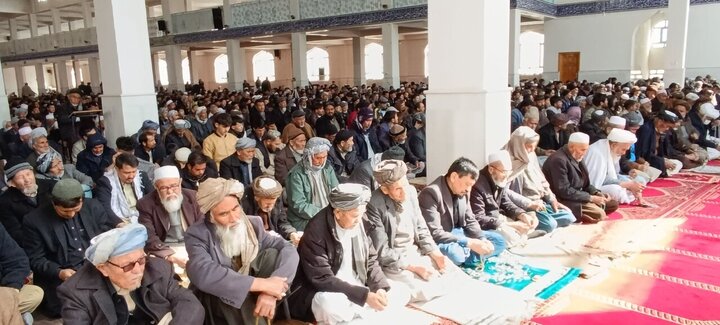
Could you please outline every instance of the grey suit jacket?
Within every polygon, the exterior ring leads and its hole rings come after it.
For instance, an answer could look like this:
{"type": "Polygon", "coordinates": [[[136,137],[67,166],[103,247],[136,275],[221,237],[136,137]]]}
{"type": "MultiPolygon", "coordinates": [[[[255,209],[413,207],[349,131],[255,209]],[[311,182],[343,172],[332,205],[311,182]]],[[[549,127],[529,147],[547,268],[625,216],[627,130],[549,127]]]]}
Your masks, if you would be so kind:
{"type": "MultiPolygon", "coordinates": [[[[226,256],[220,248],[220,243],[215,231],[215,226],[206,218],[204,222],[199,222],[189,228],[185,235],[185,242],[189,258],[187,266],[187,272],[193,287],[207,294],[215,296],[225,303],[239,309],[250,292],[254,277],[241,274],[233,270],[231,266],[231,257],[226,256]]],[[[269,248],[277,249],[279,253],[277,265],[271,276],[286,277],[291,284],[297,270],[299,259],[297,251],[289,242],[279,236],[266,234],[262,221],[258,216],[247,216],[252,224],[259,243],[259,251],[269,248]]]]}
{"type": "MultiPolygon", "coordinates": [[[[378,259],[379,263],[383,269],[397,272],[407,267],[408,263],[402,258],[401,253],[395,249],[395,240],[397,232],[397,215],[395,202],[379,189],[373,192],[366,211],[367,220],[364,220],[365,228],[368,235],[372,240],[375,247],[378,253],[378,259]]],[[[414,243],[419,249],[421,254],[425,255],[438,249],[421,214],[415,188],[408,185],[406,188],[406,200],[409,200],[414,208],[410,213],[414,227],[414,243]]]]}
{"type": "Polygon", "coordinates": [[[459,199],[460,207],[460,216],[455,216],[453,210],[452,196],[444,175],[439,177],[421,191],[418,198],[421,211],[433,238],[437,244],[458,242],[460,239],[451,233],[452,229],[456,227],[462,228],[466,237],[480,239],[484,238],[481,228],[471,209],[468,197],[466,196],[459,199]]]}
{"type": "Polygon", "coordinates": [[[360,163],[354,170],[347,181],[349,183],[354,183],[361,184],[367,186],[372,190],[379,188],[374,179],[372,172],[371,158],[360,163]]]}

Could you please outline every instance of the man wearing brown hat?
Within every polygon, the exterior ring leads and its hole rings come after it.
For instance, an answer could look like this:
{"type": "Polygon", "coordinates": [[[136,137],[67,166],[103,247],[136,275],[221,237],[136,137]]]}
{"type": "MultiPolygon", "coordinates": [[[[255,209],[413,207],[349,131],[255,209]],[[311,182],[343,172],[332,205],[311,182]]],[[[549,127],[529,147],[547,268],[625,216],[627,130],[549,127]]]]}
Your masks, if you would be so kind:
{"type": "Polygon", "coordinates": [[[400,124],[394,124],[390,129],[389,133],[391,146],[398,146],[404,150],[405,154],[404,161],[411,164],[416,165],[420,161],[417,157],[412,154],[408,147],[407,138],[407,131],[405,127],[400,124]]]}
{"type": "Polygon", "coordinates": [[[52,191],[52,203],[45,204],[27,215],[23,224],[23,245],[30,260],[30,265],[33,272],[35,283],[44,289],[45,295],[43,306],[49,317],[57,317],[60,313],[61,303],[57,296],[56,289],[61,283],[71,277],[84,263],[84,252],[90,245],[90,239],[123,223],[121,219],[107,213],[100,203],[92,199],[84,200],[84,192],[80,183],[73,179],[64,179],[57,182],[52,191]]]}
{"type": "Polygon", "coordinates": [[[246,188],[246,192],[245,196],[249,199],[242,201],[242,207],[245,212],[250,215],[257,215],[262,219],[264,228],[268,232],[276,234],[289,241],[296,247],[303,233],[298,231],[288,222],[286,212],[282,201],[277,199],[282,195],[283,189],[279,182],[270,176],[260,176],[254,180],[251,187],[246,188]]]}
{"type": "Polygon", "coordinates": [[[289,172],[301,159],[308,139],[303,131],[297,128],[288,131],[287,136],[288,141],[286,146],[275,155],[274,162],[275,167],[274,174],[275,178],[284,186],[289,172]]]}
{"type": "Polygon", "coordinates": [[[549,156],[564,146],[567,142],[570,134],[566,132],[567,123],[569,119],[567,115],[563,113],[558,113],[551,116],[550,118],[550,122],[538,130],[538,134],[541,136],[537,148],[539,149],[538,156],[549,156]]]}
{"type": "Polygon", "coordinates": [[[212,178],[200,184],[197,194],[197,201],[200,207],[200,211],[206,215],[205,220],[190,227],[185,236],[185,242],[189,257],[187,272],[195,292],[205,309],[206,323],[225,324],[265,324],[273,318],[278,301],[284,297],[295,275],[298,264],[298,252],[289,242],[278,236],[269,235],[265,230],[262,219],[257,216],[249,216],[244,213],[239,201],[243,194],[243,186],[238,181],[219,178],[212,178]]]}
{"type": "Polygon", "coordinates": [[[290,139],[290,132],[293,130],[298,130],[302,131],[305,135],[306,139],[314,137],[315,133],[311,126],[306,122],[305,118],[305,112],[301,109],[295,109],[291,114],[292,118],[291,123],[286,125],[282,132],[281,137],[284,143],[288,143],[290,139]]]}

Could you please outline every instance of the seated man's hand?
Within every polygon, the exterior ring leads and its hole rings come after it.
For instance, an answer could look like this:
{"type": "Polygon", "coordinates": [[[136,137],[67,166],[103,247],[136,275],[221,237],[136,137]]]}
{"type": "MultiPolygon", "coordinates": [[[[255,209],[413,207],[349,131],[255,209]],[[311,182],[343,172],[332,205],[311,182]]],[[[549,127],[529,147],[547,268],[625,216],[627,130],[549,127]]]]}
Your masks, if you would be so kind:
{"type": "Polygon", "coordinates": [[[532,213],[523,213],[518,216],[519,220],[528,225],[530,229],[534,229],[537,225],[538,224],[538,220],[536,216],[532,213]]]}
{"type": "Polygon", "coordinates": [[[637,193],[641,192],[644,188],[644,186],[638,182],[634,181],[628,181],[622,183],[621,186],[626,189],[630,191],[630,192],[637,193]]]}
{"type": "Polygon", "coordinates": [[[277,298],[267,294],[261,293],[258,297],[256,303],[254,311],[254,315],[257,317],[262,317],[270,319],[273,319],[275,314],[277,298]]]}
{"type": "Polygon", "coordinates": [[[512,222],[507,222],[506,225],[514,229],[520,234],[526,234],[528,233],[530,229],[530,225],[522,221],[510,221],[512,222]]]}
{"type": "Polygon", "coordinates": [[[274,297],[277,299],[281,299],[285,296],[285,292],[287,291],[289,287],[287,282],[287,278],[283,278],[275,276],[266,279],[262,279],[265,281],[265,289],[261,291],[274,297]]]}
{"type": "Polygon", "coordinates": [[[185,269],[188,261],[188,258],[186,257],[179,256],[175,254],[168,256],[167,260],[172,263],[176,264],[182,268],[185,269]]]}
{"type": "Polygon", "coordinates": [[[417,275],[417,276],[426,281],[430,279],[430,278],[433,274],[433,270],[423,267],[425,266],[417,265],[411,265],[406,268],[406,269],[417,275]]]}
{"type": "Polygon", "coordinates": [[[430,253],[429,256],[433,261],[437,270],[441,273],[444,273],[445,269],[446,261],[446,257],[438,250],[437,250],[430,253]]]}
{"type": "Polygon", "coordinates": [[[604,196],[598,195],[592,195],[590,199],[591,202],[597,205],[602,205],[606,203],[606,200],[604,196]]]}
{"type": "Polygon", "coordinates": [[[545,209],[545,205],[543,201],[541,200],[534,200],[536,201],[532,201],[532,203],[527,206],[528,210],[535,211],[541,211],[545,209]]]}
{"type": "Polygon", "coordinates": [[[676,167],[675,163],[667,159],[665,161],[665,165],[666,169],[675,169],[676,167]]]}
{"type": "Polygon", "coordinates": [[[61,269],[59,273],[59,277],[62,281],[66,281],[68,279],[76,273],[76,271],[72,269],[61,269]]]}
{"type": "Polygon", "coordinates": [[[480,255],[486,255],[491,254],[494,250],[494,246],[491,242],[486,239],[469,239],[468,244],[468,246],[471,250],[480,255]]]}
{"type": "Polygon", "coordinates": [[[549,150],[545,150],[545,154],[546,156],[550,156],[556,152],[556,150],[548,149],[549,150]]]}
{"type": "Polygon", "coordinates": [[[295,233],[290,234],[289,238],[292,244],[293,245],[297,247],[302,236],[303,235],[298,232],[293,232],[295,233]]]}
{"type": "Polygon", "coordinates": [[[366,300],[366,304],[375,310],[380,311],[384,310],[387,305],[387,299],[385,291],[381,289],[376,292],[369,292],[366,300]]]}
{"type": "Polygon", "coordinates": [[[628,172],[628,176],[631,178],[636,178],[638,175],[638,170],[634,169],[633,169],[628,172]]]}

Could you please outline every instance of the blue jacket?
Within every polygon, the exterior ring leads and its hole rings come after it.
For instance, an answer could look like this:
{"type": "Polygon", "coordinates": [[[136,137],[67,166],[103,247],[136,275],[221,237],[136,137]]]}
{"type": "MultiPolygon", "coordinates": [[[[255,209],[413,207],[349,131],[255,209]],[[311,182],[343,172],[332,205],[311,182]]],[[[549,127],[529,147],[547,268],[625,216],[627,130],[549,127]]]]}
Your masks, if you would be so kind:
{"type": "Polygon", "coordinates": [[[662,137],[659,142],[660,147],[658,148],[656,141],[656,130],[654,124],[654,120],[648,119],[638,130],[636,134],[638,140],[635,145],[635,151],[636,157],[642,158],[646,161],[653,167],[662,171],[661,176],[666,177],[667,175],[664,158],[669,157],[674,150],[669,142],[669,138],[666,136],[662,137]]]}
{"type": "Polygon", "coordinates": [[[9,234],[1,224],[0,226],[0,247],[3,247],[0,251],[0,286],[20,289],[23,285],[25,277],[30,274],[30,270],[29,259],[25,253],[9,234]]]}
{"type": "MultiPolygon", "coordinates": [[[[353,126],[354,150],[357,154],[359,161],[363,161],[367,159],[371,158],[368,154],[369,152],[367,144],[365,140],[364,134],[360,128],[357,123],[353,126]]],[[[378,138],[376,128],[375,126],[371,126],[367,131],[371,148],[374,153],[381,153],[382,149],[378,138]]]]}

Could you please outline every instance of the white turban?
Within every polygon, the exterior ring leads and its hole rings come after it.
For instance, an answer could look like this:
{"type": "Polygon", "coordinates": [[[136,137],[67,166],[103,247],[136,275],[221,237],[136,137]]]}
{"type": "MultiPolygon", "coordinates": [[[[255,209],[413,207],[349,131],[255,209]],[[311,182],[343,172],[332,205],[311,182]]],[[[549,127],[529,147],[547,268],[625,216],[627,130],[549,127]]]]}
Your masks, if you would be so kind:
{"type": "Polygon", "coordinates": [[[29,126],[26,126],[19,129],[18,132],[20,136],[23,136],[31,134],[32,130],[29,126]]]}
{"type": "Polygon", "coordinates": [[[178,179],[180,178],[180,174],[176,166],[168,165],[170,166],[163,166],[155,169],[154,172],[154,176],[153,180],[156,181],[163,179],[178,179]]]}
{"type": "Polygon", "coordinates": [[[619,128],[625,128],[626,124],[626,122],[625,118],[618,116],[613,116],[609,118],[609,123],[619,128]]]}
{"type": "Polygon", "coordinates": [[[487,163],[490,164],[496,162],[501,162],[503,166],[503,169],[507,170],[511,170],[512,168],[512,161],[509,152],[505,150],[501,150],[490,154],[487,159],[487,163]]]}
{"type": "Polygon", "coordinates": [[[705,103],[700,106],[700,113],[707,118],[714,119],[712,120],[717,119],[720,115],[720,111],[717,110],[712,104],[712,103],[707,102],[709,103],[705,103]]]}
{"type": "Polygon", "coordinates": [[[637,140],[636,136],[632,132],[622,129],[613,128],[608,135],[607,140],[614,142],[632,144],[636,142],[637,140]]]}

